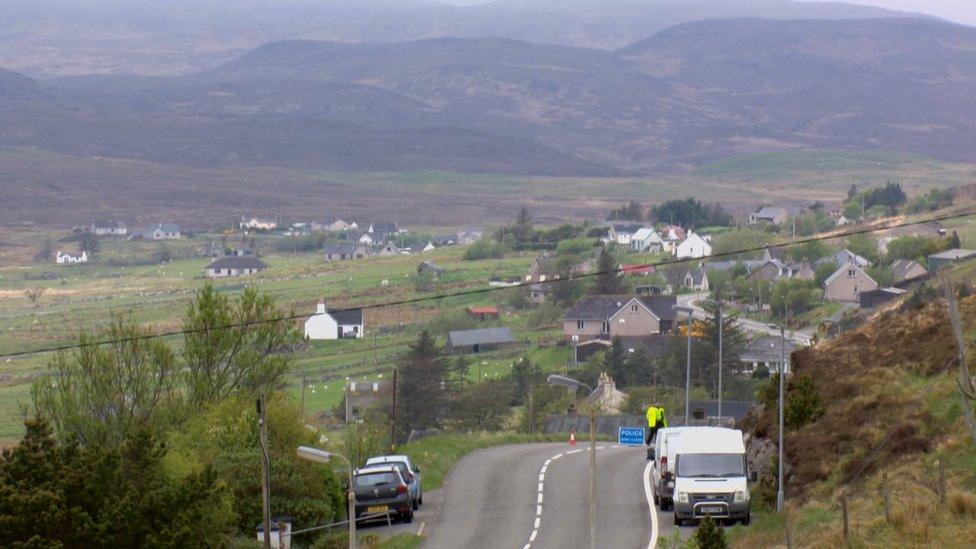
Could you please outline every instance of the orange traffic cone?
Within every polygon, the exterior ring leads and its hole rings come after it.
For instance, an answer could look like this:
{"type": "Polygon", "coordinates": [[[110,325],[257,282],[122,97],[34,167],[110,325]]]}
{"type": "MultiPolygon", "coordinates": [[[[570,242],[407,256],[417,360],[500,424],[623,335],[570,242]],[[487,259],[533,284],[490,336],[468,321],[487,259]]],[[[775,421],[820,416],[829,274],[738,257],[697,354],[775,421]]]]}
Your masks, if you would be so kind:
{"type": "Polygon", "coordinates": [[[569,445],[576,445],[577,443],[576,444],[575,430],[571,430],[570,435],[569,445]]]}

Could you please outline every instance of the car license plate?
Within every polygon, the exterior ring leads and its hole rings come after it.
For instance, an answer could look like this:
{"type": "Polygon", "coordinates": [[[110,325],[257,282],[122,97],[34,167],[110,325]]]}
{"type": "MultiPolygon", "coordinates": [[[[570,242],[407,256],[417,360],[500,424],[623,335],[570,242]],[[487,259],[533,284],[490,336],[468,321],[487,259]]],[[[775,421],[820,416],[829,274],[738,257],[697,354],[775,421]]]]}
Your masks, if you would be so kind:
{"type": "Polygon", "coordinates": [[[386,513],[388,510],[388,506],[384,505],[380,505],[376,506],[371,506],[367,507],[367,513],[373,514],[374,513],[386,513]]]}
{"type": "Polygon", "coordinates": [[[705,514],[720,514],[724,513],[724,508],[720,506],[703,506],[700,511],[705,514]]]}

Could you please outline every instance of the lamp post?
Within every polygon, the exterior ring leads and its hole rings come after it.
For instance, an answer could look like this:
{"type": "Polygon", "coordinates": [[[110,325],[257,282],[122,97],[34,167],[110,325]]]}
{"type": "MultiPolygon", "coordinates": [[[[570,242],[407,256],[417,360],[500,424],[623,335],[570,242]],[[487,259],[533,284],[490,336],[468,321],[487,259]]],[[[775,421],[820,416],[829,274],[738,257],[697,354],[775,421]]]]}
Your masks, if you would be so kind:
{"type": "Polygon", "coordinates": [[[338,458],[344,461],[348,467],[348,491],[347,495],[348,505],[349,549],[357,549],[356,528],[355,495],[353,487],[353,468],[350,460],[341,454],[304,446],[301,446],[296,449],[298,457],[319,463],[330,463],[332,458],[338,458]]]}
{"type": "Polygon", "coordinates": [[[717,415],[722,418],[723,390],[723,334],[724,326],[721,300],[708,300],[701,300],[702,302],[712,304],[717,307],[718,331],[718,392],[717,415]]]}
{"type": "MultiPolygon", "coordinates": [[[[591,549],[597,549],[595,529],[596,513],[596,409],[592,405],[589,413],[590,435],[590,464],[589,503],[589,517],[590,545],[591,549]]],[[[589,397],[595,393],[595,389],[575,379],[564,376],[552,374],[547,377],[547,381],[549,385],[556,385],[565,386],[577,390],[582,386],[590,390],[589,397]]]]}
{"type": "Polygon", "coordinates": [[[692,336],[693,308],[676,305],[671,308],[675,311],[686,313],[688,317],[687,324],[687,346],[686,369],[686,381],[685,402],[684,425],[688,426],[690,415],[690,394],[691,372],[691,350],[692,336]]]}
{"type": "MultiPolygon", "coordinates": [[[[786,365],[785,358],[785,323],[779,327],[780,333],[780,361],[778,369],[778,482],[776,506],[777,513],[781,513],[785,504],[784,477],[784,385],[786,365]]],[[[775,329],[775,325],[768,326],[775,329]]]]}

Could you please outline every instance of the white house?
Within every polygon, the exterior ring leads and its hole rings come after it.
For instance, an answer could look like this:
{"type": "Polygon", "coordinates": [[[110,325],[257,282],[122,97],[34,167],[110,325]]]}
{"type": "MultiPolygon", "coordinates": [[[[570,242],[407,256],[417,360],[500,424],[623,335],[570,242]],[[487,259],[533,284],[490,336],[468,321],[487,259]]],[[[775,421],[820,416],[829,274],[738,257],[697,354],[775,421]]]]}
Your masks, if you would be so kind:
{"type": "Polygon", "coordinates": [[[273,230],[277,228],[277,221],[272,219],[254,217],[248,218],[242,217],[240,224],[240,229],[263,230],[273,230]]]}
{"type": "Polygon", "coordinates": [[[305,321],[304,333],[306,338],[312,340],[333,340],[343,338],[362,338],[364,329],[363,318],[363,313],[361,309],[353,310],[345,310],[328,312],[324,303],[319,303],[315,314],[305,321]]]}
{"type": "Polygon", "coordinates": [[[154,240],[162,240],[181,239],[181,234],[179,226],[175,224],[161,223],[154,226],[138,230],[129,235],[129,239],[154,240]]]}
{"type": "Polygon", "coordinates": [[[675,256],[680,259],[709,257],[712,253],[712,246],[704,238],[689,230],[688,237],[677,246],[675,252],[675,256]]]}
{"type": "Polygon", "coordinates": [[[56,257],[56,264],[73,264],[84,263],[88,262],[88,257],[86,252],[84,250],[79,256],[74,256],[58,251],[56,257]]]}
{"type": "Polygon", "coordinates": [[[373,245],[374,241],[371,235],[366,232],[359,237],[358,242],[361,244],[368,246],[373,245]]]}
{"type": "Polygon", "coordinates": [[[620,223],[616,224],[611,224],[608,230],[608,234],[604,241],[608,243],[615,243],[624,246],[630,246],[632,238],[639,230],[643,228],[643,225],[630,223],[620,223]]]}
{"type": "Polygon", "coordinates": [[[421,250],[422,253],[433,251],[436,249],[432,242],[428,242],[421,250]]]}
{"type": "Polygon", "coordinates": [[[637,252],[658,252],[662,250],[664,244],[660,235],[652,228],[645,227],[639,230],[631,236],[630,244],[632,249],[637,252]]]}

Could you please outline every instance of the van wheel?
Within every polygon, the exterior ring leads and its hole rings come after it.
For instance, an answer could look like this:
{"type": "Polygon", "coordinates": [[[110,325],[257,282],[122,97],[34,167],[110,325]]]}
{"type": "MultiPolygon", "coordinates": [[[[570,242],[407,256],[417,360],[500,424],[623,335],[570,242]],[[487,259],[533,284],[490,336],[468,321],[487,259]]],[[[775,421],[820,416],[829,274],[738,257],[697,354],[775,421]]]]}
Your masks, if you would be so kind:
{"type": "Polygon", "coordinates": [[[674,526],[679,527],[683,525],[683,520],[679,519],[676,513],[675,514],[674,512],[673,517],[674,526]]]}
{"type": "Polygon", "coordinates": [[[745,526],[746,526],[750,525],[751,521],[751,513],[746,515],[746,517],[741,520],[741,524],[745,526]]]}
{"type": "Polygon", "coordinates": [[[412,508],[408,513],[402,516],[402,522],[405,523],[410,523],[413,521],[414,515],[412,508]]]}
{"type": "Polygon", "coordinates": [[[654,504],[660,506],[662,505],[662,501],[660,497],[655,493],[653,493],[653,500],[654,504]]]}
{"type": "Polygon", "coordinates": [[[412,510],[414,510],[414,511],[419,509],[419,503],[417,499],[413,499],[411,503],[412,510]]]}

